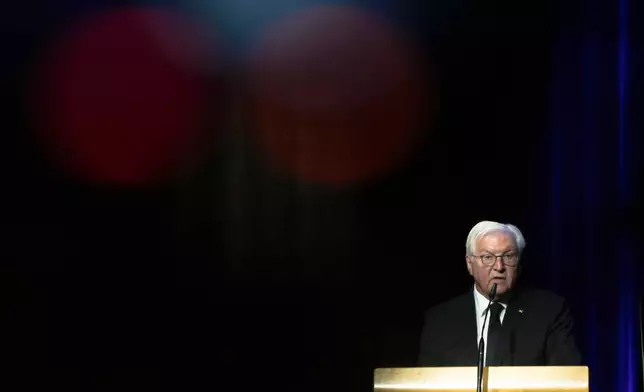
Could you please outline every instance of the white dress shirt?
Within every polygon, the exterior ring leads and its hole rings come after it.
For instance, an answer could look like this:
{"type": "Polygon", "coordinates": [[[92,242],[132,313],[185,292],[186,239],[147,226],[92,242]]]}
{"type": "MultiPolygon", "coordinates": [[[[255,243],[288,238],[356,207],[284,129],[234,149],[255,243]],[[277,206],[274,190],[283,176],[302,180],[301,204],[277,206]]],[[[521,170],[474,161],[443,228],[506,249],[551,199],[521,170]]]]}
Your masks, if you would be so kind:
{"type": "MultiPolygon", "coordinates": [[[[474,287],[474,296],[476,313],[477,327],[477,341],[476,339],[477,346],[481,336],[482,326],[484,322],[488,304],[489,300],[483,295],[474,287]]],[[[485,336],[484,338],[485,344],[484,361],[487,362],[487,338],[490,320],[489,315],[485,325],[485,336]]],[[[503,307],[503,309],[500,314],[500,319],[502,324],[506,312],[507,304],[500,302],[503,307]]]]}

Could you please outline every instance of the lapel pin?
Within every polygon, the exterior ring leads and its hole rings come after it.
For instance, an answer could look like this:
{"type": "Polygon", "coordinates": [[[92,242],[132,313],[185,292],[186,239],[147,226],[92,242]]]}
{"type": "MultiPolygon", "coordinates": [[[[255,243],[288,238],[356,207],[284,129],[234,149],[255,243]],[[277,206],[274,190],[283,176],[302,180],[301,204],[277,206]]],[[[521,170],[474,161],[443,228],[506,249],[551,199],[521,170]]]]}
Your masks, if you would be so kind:
{"type": "Polygon", "coordinates": [[[518,312],[522,314],[524,313],[524,310],[523,309],[519,309],[518,312]]]}

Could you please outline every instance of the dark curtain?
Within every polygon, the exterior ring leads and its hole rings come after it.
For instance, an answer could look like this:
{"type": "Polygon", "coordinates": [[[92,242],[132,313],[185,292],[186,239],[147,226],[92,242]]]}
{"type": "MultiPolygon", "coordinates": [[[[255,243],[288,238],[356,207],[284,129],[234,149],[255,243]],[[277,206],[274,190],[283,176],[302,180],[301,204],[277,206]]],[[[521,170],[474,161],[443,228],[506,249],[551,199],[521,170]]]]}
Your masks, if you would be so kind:
{"type": "Polygon", "coordinates": [[[638,227],[640,218],[638,192],[641,175],[641,138],[640,133],[641,116],[637,108],[641,102],[641,29],[636,21],[641,13],[641,6],[629,1],[608,2],[594,1],[577,4],[562,2],[559,33],[554,48],[554,73],[551,83],[551,133],[548,151],[550,157],[548,189],[550,193],[545,238],[548,244],[547,275],[551,287],[565,291],[578,310],[581,341],[591,373],[591,389],[635,391],[640,389],[641,358],[632,347],[637,340],[637,310],[642,281],[638,227]]]}

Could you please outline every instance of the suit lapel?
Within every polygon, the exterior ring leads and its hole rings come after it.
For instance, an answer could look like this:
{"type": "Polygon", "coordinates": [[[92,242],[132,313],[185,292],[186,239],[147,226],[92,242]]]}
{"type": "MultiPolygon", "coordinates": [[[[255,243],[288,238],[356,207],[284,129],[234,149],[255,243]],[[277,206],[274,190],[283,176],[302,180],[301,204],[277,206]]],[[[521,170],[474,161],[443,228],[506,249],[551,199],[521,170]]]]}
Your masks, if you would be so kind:
{"type": "Polygon", "coordinates": [[[499,360],[499,366],[512,366],[514,363],[514,357],[516,338],[516,331],[520,326],[523,321],[523,303],[520,292],[519,292],[509,301],[503,321],[503,333],[500,339],[498,348],[499,360]]]}

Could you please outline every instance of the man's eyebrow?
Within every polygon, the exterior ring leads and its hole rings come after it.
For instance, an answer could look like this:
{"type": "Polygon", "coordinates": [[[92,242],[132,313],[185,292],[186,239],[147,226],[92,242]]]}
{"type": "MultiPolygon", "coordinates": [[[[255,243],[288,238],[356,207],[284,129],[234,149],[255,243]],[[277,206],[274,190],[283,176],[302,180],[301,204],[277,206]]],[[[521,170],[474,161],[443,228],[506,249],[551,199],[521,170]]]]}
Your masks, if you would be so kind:
{"type": "MultiPolygon", "coordinates": [[[[513,247],[508,249],[507,249],[500,252],[501,254],[506,253],[512,252],[516,252],[517,250],[517,249],[513,247]]],[[[479,252],[484,253],[493,254],[493,252],[489,250],[482,250],[479,252]]]]}

